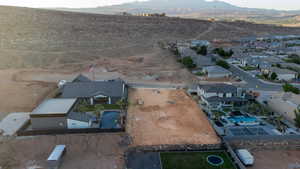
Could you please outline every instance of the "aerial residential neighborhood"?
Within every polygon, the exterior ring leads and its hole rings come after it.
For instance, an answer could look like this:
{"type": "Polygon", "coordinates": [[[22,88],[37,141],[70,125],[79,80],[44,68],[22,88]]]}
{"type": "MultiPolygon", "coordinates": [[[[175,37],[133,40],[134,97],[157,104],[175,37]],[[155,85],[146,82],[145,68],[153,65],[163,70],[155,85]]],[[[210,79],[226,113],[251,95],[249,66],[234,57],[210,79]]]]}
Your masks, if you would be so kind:
{"type": "Polygon", "coordinates": [[[184,0],[167,1],[157,0],[112,3],[104,1],[100,5],[97,0],[90,6],[83,6],[74,1],[68,5],[56,2],[50,6],[44,2],[31,2],[36,5],[0,2],[0,102],[0,169],[300,169],[300,35],[299,20],[300,12],[280,9],[266,10],[262,2],[255,8],[240,7],[224,1],[184,0]]]}

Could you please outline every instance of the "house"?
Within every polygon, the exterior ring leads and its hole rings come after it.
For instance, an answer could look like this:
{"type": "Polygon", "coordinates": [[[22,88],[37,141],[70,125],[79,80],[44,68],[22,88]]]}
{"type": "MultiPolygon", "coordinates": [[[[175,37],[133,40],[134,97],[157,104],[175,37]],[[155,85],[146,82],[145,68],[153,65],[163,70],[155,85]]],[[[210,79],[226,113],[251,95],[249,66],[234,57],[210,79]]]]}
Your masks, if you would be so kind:
{"type": "Polygon", "coordinates": [[[232,85],[222,84],[212,84],[208,85],[198,85],[197,92],[201,99],[209,108],[213,109],[217,109],[221,107],[228,106],[232,107],[233,106],[239,106],[244,104],[248,102],[248,100],[244,97],[246,96],[244,91],[240,88],[238,88],[232,85]]]}
{"type": "Polygon", "coordinates": [[[273,95],[267,100],[267,104],[270,108],[273,111],[282,115],[289,120],[289,121],[294,122],[295,117],[295,113],[294,111],[298,109],[300,104],[300,96],[292,93],[287,93],[281,92],[273,95]]]}
{"type": "Polygon", "coordinates": [[[286,81],[290,81],[297,78],[298,73],[294,71],[287,69],[283,69],[276,67],[271,67],[269,71],[270,76],[272,73],[276,73],[277,75],[277,79],[280,80],[286,81]]]}
{"type": "Polygon", "coordinates": [[[40,104],[37,108],[34,109],[30,115],[30,118],[32,129],[42,129],[40,130],[47,129],[67,129],[68,127],[67,121],[68,117],[68,114],[71,112],[75,105],[77,101],[78,100],[73,98],[71,99],[50,99],[46,100],[40,104]]]}
{"type": "Polygon", "coordinates": [[[232,72],[229,71],[219,66],[207,66],[209,67],[204,67],[203,70],[204,73],[206,73],[208,78],[223,78],[232,76],[232,72]]]}
{"type": "Polygon", "coordinates": [[[211,66],[216,64],[212,61],[212,56],[205,56],[199,55],[193,50],[187,47],[179,47],[178,50],[180,54],[180,58],[182,59],[186,57],[191,57],[191,58],[198,68],[201,68],[205,66],[211,66]]]}
{"type": "Polygon", "coordinates": [[[191,47],[196,47],[205,46],[209,46],[210,44],[210,42],[206,40],[192,40],[190,46],[191,47]]]}
{"type": "Polygon", "coordinates": [[[127,92],[127,86],[123,80],[119,79],[113,79],[115,80],[99,81],[89,81],[69,82],[64,85],[61,91],[61,98],[77,98],[84,99],[90,102],[91,105],[98,104],[116,104],[119,100],[128,98],[127,97],[128,90],[127,92]]]}
{"type": "Polygon", "coordinates": [[[67,119],[67,123],[68,129],[78,129],[87,128],[91,128],[92,124],[92,119],[94,119],[94,117],[86,113],[78,112],[74,112],[72,111],[68,114],[67,119]]]}

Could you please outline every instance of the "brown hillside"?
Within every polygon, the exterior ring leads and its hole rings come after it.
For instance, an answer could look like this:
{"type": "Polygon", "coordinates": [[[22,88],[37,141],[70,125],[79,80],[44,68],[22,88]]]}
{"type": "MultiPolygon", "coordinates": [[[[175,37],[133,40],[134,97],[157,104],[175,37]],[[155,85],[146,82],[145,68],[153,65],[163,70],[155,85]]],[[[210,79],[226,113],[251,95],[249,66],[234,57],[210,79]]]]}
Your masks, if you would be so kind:
{"type": "Polygon", "coordinates": [[[291,34],[300,33],[300,28],[288,28],[246,23],[232,23],[220,22],[214,23],[207,21],[202,21],[189,19],[171,18],[158,18],[127,16],[105,15],[75,13],[12,7],[0,6],[0,68],[43,67],[48,67],[73,63],[82,63],[99,59],[105,57],[115,58],[141,55],[147,53],[156,53],[155,55],[159,56],[155,44],[161,40],[168,40],[192,38],[212,39],[217,38],[221,39],[236,38],[249,35],[274,33],[283,34],[291,34]]]}

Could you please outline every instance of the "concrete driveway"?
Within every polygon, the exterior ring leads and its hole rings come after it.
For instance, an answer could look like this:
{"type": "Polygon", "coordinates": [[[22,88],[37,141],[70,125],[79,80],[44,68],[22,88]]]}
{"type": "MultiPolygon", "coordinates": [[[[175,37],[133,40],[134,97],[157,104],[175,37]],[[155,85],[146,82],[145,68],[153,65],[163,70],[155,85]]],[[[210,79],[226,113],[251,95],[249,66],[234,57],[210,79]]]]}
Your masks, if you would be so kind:
{"type": "Polygon", "coordinates": [[[31,113],[9,113],[0,123],[0,130],[4,131],[3,132],[2,135],[5,136],[11,136],[15,134],[24,124],[28,122],[30,118],[29,115],[31,113]]]}

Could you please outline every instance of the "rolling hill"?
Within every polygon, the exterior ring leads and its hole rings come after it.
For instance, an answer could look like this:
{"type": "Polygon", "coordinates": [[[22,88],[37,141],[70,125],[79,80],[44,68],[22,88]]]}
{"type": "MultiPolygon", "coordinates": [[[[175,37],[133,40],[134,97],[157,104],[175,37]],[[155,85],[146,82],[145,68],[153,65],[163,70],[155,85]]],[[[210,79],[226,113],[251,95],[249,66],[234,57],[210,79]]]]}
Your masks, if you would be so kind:
{"type": "Polygon", "coordinates": [[[280,34],[300,34],[300,29],[296,28],[290,28],[267,25],[253,24],[245,22],[213,22],[200,20],[163,17],[164,18],[112,15],[90,14],[47,10],[15,7],[0,6],[0,61],[0,68],[23,68],[50,67],[59,66],[64,67],[68,65],[79,65],[102,58],[124,58],[148,54],[152,57],[160,59],[165,54],[155,45],[160,41],[165,41],[196,38],[212,40],[216,38],[221,39],[235,39],[241,37],[253,35],[280,34]]]}
{"type": "Polygon", "coordinates": [[[300,11],[290,11],[268,10],[264,9],[244,8],[239,7],[220,1],[193,0],[151,0],[143,2],[135,2],[118,5],[109,6],[93,8],[84,8],[80,9],[62,8],[56,10],[61,10],[77,12],[95,13],[102,14],[118,14],[122,12],[127,12],[132,14],[149,13],[165,13],[169,16],[177,16],[186,18],[203,19],[208,19],[213,18],[218,20],[233,21],[238,20],[242,20],[252,22],[270,24],[283,25],[287,25],[292,26],[300,23],[297,19],[300,15],[300,11]]]}

